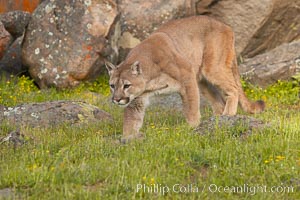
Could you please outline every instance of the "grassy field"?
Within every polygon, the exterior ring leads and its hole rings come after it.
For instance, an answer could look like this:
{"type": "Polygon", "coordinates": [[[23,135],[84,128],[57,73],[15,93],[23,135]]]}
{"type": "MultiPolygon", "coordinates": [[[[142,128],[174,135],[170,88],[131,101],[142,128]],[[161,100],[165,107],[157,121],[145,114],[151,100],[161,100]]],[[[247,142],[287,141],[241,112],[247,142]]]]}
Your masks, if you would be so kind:
{"type": "MultiPolygon", "coordinates": [[[[39,91],[28,79],[23,77],[17,82],[2,82],[0,86],[0,104],[7,106],[13,106],[21,103],[63,99],[82,100],[95,105],[112,114],[115,120],[114,124],[91,124],[74,127],[67,124],[57,127],[45,129],[35,129],[23,127],[21,131],[26,137],[27,143],[16,148],[8,143],[0,143],[0,190],[9,190],[13,193],[8,195],[7,199],[163,199],[300,199],[300,116],[299,87],[297,83],[287,82],[279,82],[275,85],[263,90],[244,84],[247,94],[253,99],[262,98],[267,102],[268,106],[265,113],[253,116],[273,124],[263,130],[259,130],[245,137],[236,136],[237,128],[219,129],[212,133],[206,134],[198,134],[187,125],[180,111],[176,110],[156,107],[148,110],[142,131],[148,137],[143,141],[137,141],[121,146],[114,141],[120,137],[122,125],[122,109],[109,103],[108,98],[109,93],[104,77],[93,83],[83,85],[73,90],[57,91],[53,89],[39,91]]],[[[3,122],[0,128],[0,138],[16,128],[3,122]]],[[[202,111],[203,121],[211,116],[211,110],[202,111]]]]}

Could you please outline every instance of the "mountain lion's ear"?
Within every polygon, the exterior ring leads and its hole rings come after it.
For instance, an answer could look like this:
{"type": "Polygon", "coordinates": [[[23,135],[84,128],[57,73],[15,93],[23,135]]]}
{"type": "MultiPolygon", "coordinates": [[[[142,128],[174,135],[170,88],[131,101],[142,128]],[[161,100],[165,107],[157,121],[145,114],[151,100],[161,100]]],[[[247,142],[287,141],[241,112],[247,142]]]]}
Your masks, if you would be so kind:
{"type": "Polygon", "coordinates": [[[113,64],[107,61],[106,60],[105,65],[108,71],[109,75],[113,72],[112,71],[116,69],[117,67],[113,64]]]}
{"type": "Polygon", "coordinates": [[[142,72],[139,62],[140,61],[138,61],[134,62],[131,66],[132,74],[135,75],[140,75],[142,72]]]}

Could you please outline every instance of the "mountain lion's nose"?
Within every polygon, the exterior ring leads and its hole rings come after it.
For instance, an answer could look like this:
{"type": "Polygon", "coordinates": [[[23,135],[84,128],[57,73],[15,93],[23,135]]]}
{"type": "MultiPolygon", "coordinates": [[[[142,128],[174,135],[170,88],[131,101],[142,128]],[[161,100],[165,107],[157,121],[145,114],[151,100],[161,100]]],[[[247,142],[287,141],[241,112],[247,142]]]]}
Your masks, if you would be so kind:
{"type": "Polygon", "coordinates": [[[121,98],[115,97],[113,97],[113,101],[116,102],[120,102],[121,100],[121,98]]]}
{"type": "Polygon", "coordinates": [[[121,97],[113,97],[112,100],[112,102],[118,105],[125,105],[129,103],[130,99],[127,97],[119,98],[121,97]]]}

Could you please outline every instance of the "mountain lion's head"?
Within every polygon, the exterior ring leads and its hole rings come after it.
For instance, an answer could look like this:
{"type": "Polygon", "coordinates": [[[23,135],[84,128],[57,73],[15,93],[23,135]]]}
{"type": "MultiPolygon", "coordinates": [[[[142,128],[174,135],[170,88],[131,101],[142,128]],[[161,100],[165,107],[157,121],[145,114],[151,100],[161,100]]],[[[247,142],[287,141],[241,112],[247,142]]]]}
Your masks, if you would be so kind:
{"type": "Polygon", "coordinates": [[[116,66],[111,63],[107,62],[106,67],[109,73],[110,78],[109,83],[112,95],[112,102],[120,106],[126,106],[133,100],[138,96],[142,94],[145,90],[145,81],[143,77],[142,72],[140,65],[138,61],[135,62],[131,64],[127,64],[121,63],[120,65],[116,66]]]}

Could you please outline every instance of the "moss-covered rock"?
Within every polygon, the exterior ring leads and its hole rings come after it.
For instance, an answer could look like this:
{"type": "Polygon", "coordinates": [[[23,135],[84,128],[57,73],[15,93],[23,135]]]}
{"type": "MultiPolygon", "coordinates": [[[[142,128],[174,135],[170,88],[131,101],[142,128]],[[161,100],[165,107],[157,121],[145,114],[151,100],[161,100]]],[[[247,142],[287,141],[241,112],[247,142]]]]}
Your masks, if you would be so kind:
{"type": "Polygon", "coordinates": [[[64,124],[70,124],[93,123],[104,122],[112,121],[112,116],[108,113],[99,109],[95,106],[88,104],[84,102],[76,101],[50,101],[48,102],[38,103],[34,103],[22,104],[15,107],[0,107],[0,122],[5,121],[18,127],[22,126],[39,127],[46,127],[59,125],[64,124]]]}

